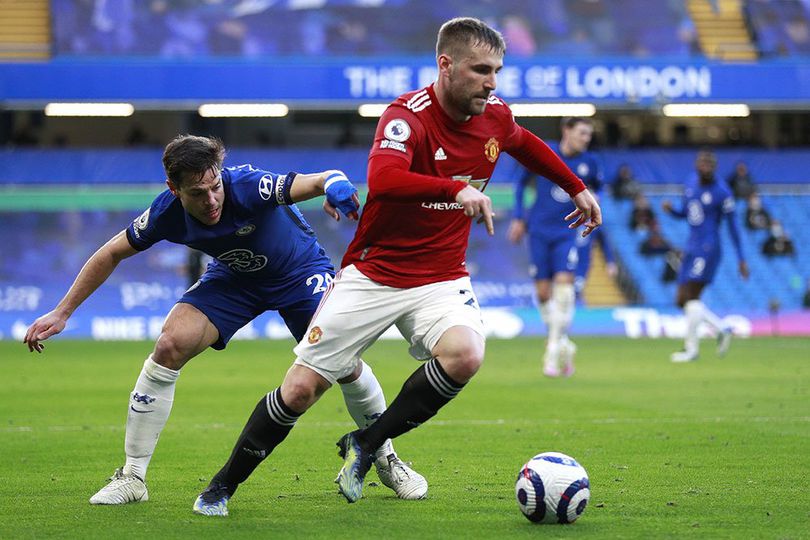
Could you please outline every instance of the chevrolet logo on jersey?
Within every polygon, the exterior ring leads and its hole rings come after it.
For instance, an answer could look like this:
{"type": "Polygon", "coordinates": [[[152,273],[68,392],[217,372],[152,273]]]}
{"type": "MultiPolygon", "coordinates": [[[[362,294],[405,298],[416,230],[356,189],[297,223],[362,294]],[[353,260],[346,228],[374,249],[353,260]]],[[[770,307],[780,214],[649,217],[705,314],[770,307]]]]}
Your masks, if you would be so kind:
{"type": "MultiPolygon", "coordinates": [[[[424,208],[434,210],[460,210],[464,208],[460,203],[454,202],[424,202],[420,205],[424,208]]],[[[490,179],[489,178],[479,179],[472,179],[472,177],[468,175],[464,176],[458,175],[451,178],[454,180],[464,182],[482,192],[486,187],[490,179]]]]}

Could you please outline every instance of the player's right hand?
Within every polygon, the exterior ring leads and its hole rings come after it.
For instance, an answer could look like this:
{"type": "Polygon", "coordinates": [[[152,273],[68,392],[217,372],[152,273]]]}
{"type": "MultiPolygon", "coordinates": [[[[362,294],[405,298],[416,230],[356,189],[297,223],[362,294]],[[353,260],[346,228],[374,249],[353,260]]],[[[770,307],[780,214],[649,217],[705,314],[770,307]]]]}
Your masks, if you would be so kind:
{"type": "Polygon", "coordinates": [[[465,215],[472,218],[478,217],[478,223],[485,223],[489,236],[494,236],[494,225],[493,220],[494,214],[492,207],[491,199],[481,191],[467,184],[462,190],[458,192],[455,199],[463,208],[465,215]]]}
{"type": "Polygon", "coordinates": [[[526,224],[524,220],[518,219],[513,219],[510,224],[509,228],[507,232],[507,239],[511,242],[516,244],[522,239],[526,232],[526,224]]]}
{"type": "Polygon", "coordinates": [[[28,329],[24,337],[23,342],[27,344],[30,352],[36,352],[41,353],[45,346],[39,342],[45,340],[54,335],[61,332],[65,327],[67,318],[53,311],[38,318],[28,329]]]}

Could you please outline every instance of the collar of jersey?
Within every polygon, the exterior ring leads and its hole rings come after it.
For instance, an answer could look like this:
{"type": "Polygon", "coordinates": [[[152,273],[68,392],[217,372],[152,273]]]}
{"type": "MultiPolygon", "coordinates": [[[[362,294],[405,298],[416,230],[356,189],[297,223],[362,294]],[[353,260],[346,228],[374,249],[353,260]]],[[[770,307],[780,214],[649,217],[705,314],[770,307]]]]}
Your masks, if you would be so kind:
{"type": "Polygon", "coordinates": [[[437,114],[442,121],[449,126],[454,127],[464,126],[468,125],[476,116],[472,116],[467,122],[458,122],[453,119],[446,113],[438,99],[434,89],[434,83],[433,83],[427,87],[427,90],[432,102],[436,104],[435,110],[437,111],[437,114]]]}

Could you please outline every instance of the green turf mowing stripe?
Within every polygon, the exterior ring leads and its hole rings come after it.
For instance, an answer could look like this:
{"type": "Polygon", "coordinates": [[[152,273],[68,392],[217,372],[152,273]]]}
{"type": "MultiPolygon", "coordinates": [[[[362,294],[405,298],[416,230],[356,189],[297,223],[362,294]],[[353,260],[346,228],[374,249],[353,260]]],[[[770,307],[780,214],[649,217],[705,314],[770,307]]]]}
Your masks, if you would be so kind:
{"type": "MultiPolygon", "coordinates": [[[[13,212],[81,210],[136,210],[146,208],[164,188],[163,184],[132,185],[105,185],[41,186],[7,186],[0,188],[0,211],[13,212]]],[[[487,194],[492,198],[494,207],[500,210],[511,208],[512,203],[512,190],[510,186],[495,186],[487,190],[487,194]]],[[[321,199],[316,199],[299,203],[300,208],[308,209],[321,207],[321,199]]],[[[365,199],[367,193],[365,186],[360,186],[361,201],[365,199]]]]}

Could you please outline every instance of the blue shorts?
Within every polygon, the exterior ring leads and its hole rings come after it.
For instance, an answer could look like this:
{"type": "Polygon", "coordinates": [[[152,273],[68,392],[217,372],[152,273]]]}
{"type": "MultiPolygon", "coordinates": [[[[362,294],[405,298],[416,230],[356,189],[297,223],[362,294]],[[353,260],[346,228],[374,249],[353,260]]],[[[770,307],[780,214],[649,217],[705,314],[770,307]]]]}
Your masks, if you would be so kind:
{"type": "Polygon", "coordinates": [[[719,264],[721,257],[721,253],[719,249],[710,251],[695,253],[685,253],[682,262],[678,278],[678,283],[683,284],[689,282],[699,282],[707,284],[712,282],[719,264]]]}
{"type": "Polygon", "coordinates": [[[290,277],[283,282],[269,283],[257,282],[236,278],[225,270],[210,267],[195,285],[190,288],[177,302],[191,304],[201,311],[219,331],[219,339],[210,347],[221,351],[237,331],[260,314],[269,310],[278,311],[297,343],[302,339],[326,289],[334,277],[334,268],[329,265],[317,267],[290,277]]]}
{"type": "Polygon", "coordinates": [[[563,234],[550,236],[530,235],[530,276],[536,280],[551,279],[557,272],[575,272],[578,262],[578,250],[576,244],[576,233],[567,230],[568,234],[563,234]]]}

